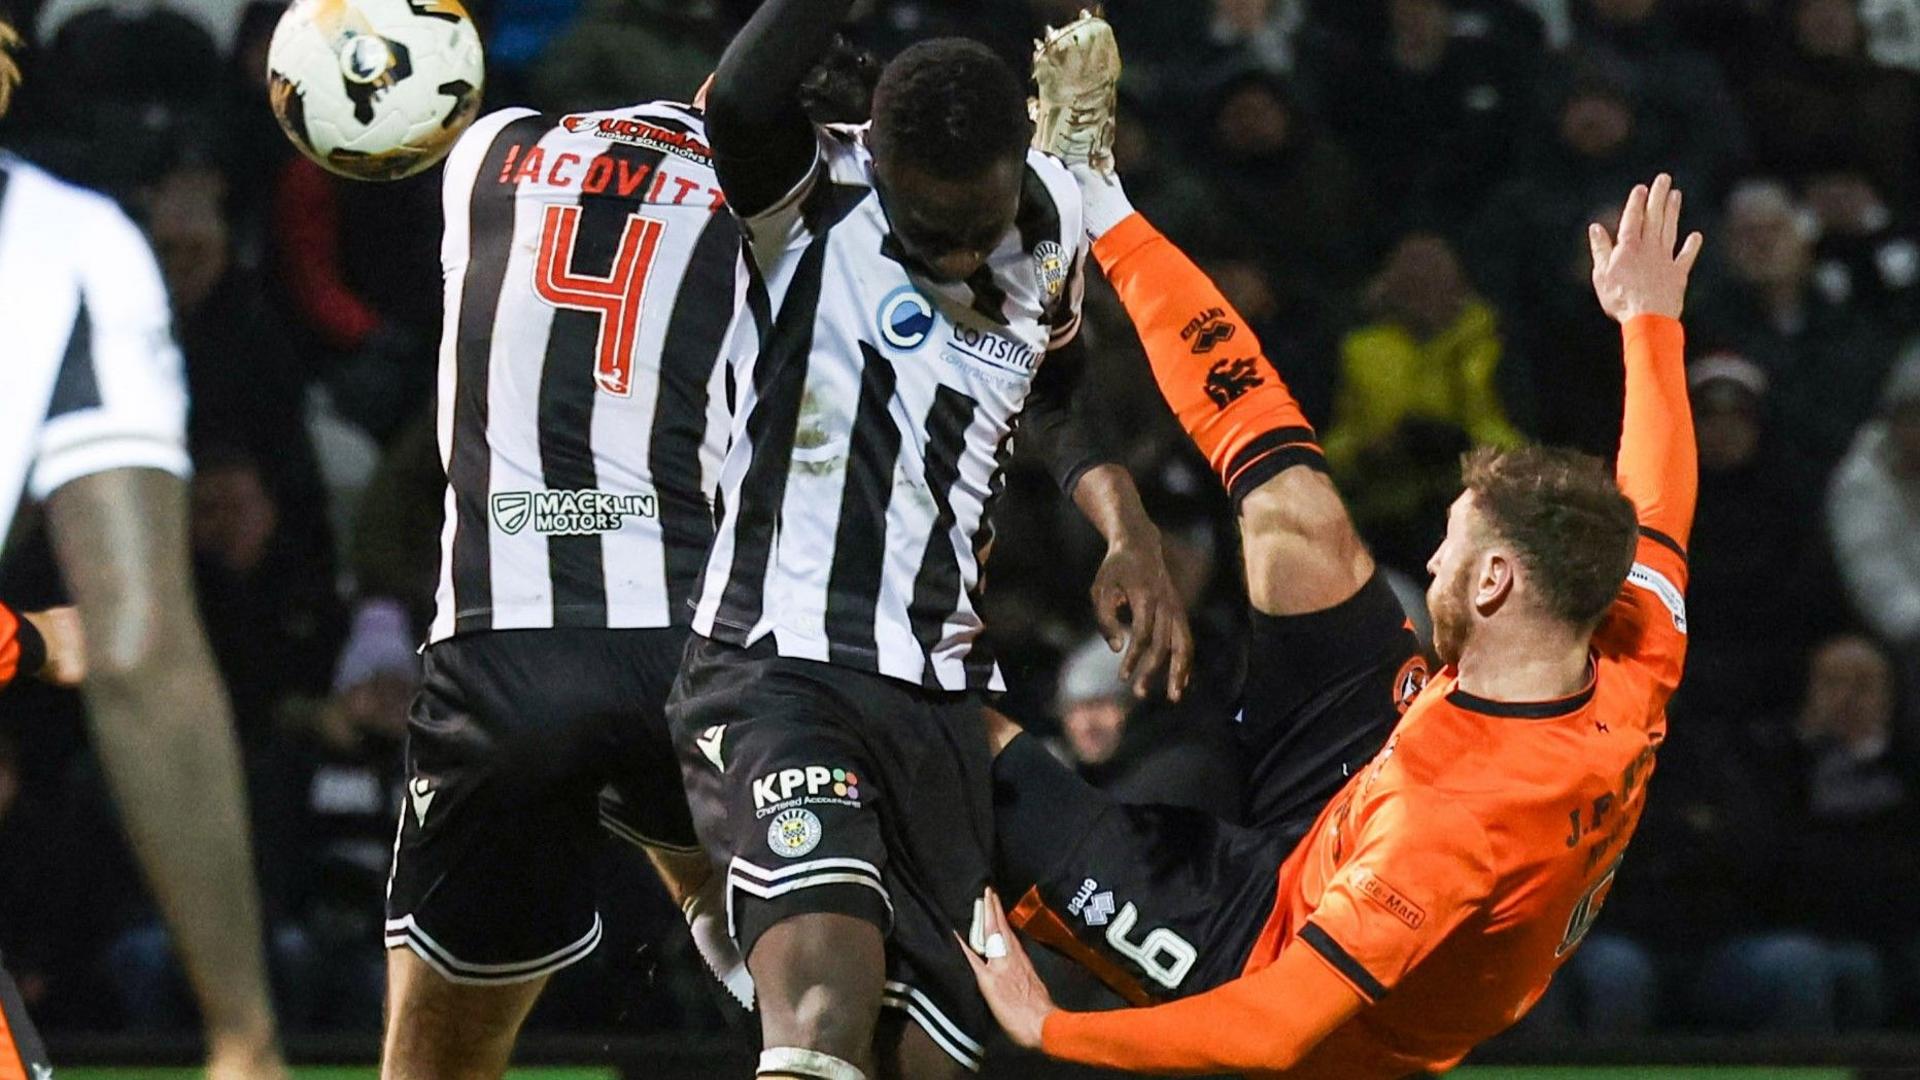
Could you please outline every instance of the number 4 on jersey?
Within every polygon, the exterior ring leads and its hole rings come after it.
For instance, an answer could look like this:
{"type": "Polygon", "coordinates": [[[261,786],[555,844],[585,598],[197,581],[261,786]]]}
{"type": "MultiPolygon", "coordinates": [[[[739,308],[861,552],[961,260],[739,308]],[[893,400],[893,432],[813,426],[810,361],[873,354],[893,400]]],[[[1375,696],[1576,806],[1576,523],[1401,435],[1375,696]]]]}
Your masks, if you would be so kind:
{"type": "Polygon", "coordinates": [[[601,391],[621,399],[631,395],[633,354],[649,275],[665,224],[634,213],[627,221],[608,277],[576,273],[572,269],[581,211],[578,206],[551,206],[546,209],[535,268],[535,289],[542,300],[554,307],[588,312],[600,315],[595,380],[601,391]]]}

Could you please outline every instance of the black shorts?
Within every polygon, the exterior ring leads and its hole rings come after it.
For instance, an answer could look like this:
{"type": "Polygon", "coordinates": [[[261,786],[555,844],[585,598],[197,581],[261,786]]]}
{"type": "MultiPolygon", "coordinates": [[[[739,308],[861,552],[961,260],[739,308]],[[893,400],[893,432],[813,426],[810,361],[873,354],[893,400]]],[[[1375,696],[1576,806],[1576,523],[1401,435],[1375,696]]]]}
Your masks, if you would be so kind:
{"type": "Polygon", "coordinates": [[[1330,610],[1297,617],[1253,616],[1248,682],[1236,729],[1249,770],[1245,821],[1231,824],[1199,810],[1119,804],[1059,764],[1031,737],[1018,738],[994,762],[995,880],[1028,935],[1072,957],[1136,1005],[1193,994],[1237,977],[1275,905],[1278,869],[1347,779],[1376,754],[1424,681],[1425,667],[1401,607],[1378,574],[1355,597],[1330,610]]]}
{"type": "Polygon", "coordinates": [[[602,828],[628,841],[675,851],[698,851],[663,712],[688,632],[683,629],[631,630],[560,628],[479,633],[443,641],[426,650],[423,686],[411,711],[407,752],[408,784],[387,898],[386,945],[408,948],[450,981],[473,984],[520,982],[548,974],[591,954],[602,934],[594,887],[602,828]]]}
{"type": "Polygon", "coordinates": [[[961,1064],[977,1070],[992,1021],[954,935],[968,933],[988,877],[991,830],[990,758],[978,696],[929,691],[912,684],[832,665],[776,656],[769,641],[747,650],[697,637],[689,648],[668,712],[699,837],[726,878],[730,934],[749,958],[759,937],[778,922],[802,914],[833,913],[867,920],[887,934],[886,1006],[903,1012],[961,1064]]]}

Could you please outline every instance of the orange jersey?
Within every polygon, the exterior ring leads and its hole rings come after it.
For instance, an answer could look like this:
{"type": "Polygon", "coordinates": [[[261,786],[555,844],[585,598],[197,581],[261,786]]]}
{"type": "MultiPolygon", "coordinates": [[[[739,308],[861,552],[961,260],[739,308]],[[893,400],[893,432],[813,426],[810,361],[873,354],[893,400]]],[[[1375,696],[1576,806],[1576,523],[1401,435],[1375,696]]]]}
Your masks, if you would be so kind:
{"type": "Polygon", "coordinates": [[[1685,391],[1682,331],[1675,320],[1645,315],[1626,326],[1628,403],[1620,462],[1620,485],[1638,509],[1643,534],[1628,583],[1594,638],[1590,683],[1574,697],[1537,704],[1481,700],[1459,689],[1455,670],[1443,669],[1415,701],[1377,757],[1334,798],[1280,870],[1277,903],[1238,980],[1192,997],[1147,1009],[1048,1016],[1042,1046],[1053,1056],[1095,1065],[1170,1073],[1232,1070],[1290,1077],[1394,1078],[1448,1068],[1529,1010],[1597,917],[1644,805],[1645,787],[1666,728],[1665,706],[1680,679],[1686,642],[1684,547],[1695,500],[1694,444],[1685,391]]]}

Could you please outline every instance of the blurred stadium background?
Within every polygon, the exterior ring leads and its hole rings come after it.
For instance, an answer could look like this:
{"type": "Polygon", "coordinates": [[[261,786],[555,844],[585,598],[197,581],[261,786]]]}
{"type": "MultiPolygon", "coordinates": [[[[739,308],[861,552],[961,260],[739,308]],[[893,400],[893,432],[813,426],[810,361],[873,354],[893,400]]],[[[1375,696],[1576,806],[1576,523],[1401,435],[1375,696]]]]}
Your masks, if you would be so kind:
{"type": "MultiPolygon", "coordinates": [[[[1655,169],[1673,170],[1711,244],[1689,314],[1703,474],[1692,601],[1692,656],[1642,830],[1598,928],[1536,1014],[1481,1055],[1473,1077],[1866,1077],[1920,1067],[1920,697],[1920,0],[1108,0],[1128,60],[1119,161],[1139,205],[1218,277],[1288,371],[1381,558],[1417,591],[1465,445],[1537,438],[1609,453],[1618,431],[1620,378],[1613,336],[1588,293],[1581,226],[1655,169]]],[[[281,1020],[302,1061],[371,1061],[380,1012],[380,908],[417,636],[431,601],[440,500],[430,405],[439,321],[437,173],[380,187],[334,180],[290,151],[267,110],[264,47],[282,5],[238,0],[0,0],[30,42],[26,85],[0,144],[120,198],[148,230],[168,276],[194,396],[194,537],[201,605],[243,729],[281,1020]]],[[[1163,527],[1203,645],[1199,702],[1132,705],[1098,645],[1083,594],[1099,551],[1039,470],[1015,471],[1002,518],[987,617],[1016,685],[1008,705],[1096,783],[1151,801],[1234,801],[1209,749],[1233,684],[1238,611],[1228,512],[1160,405],[1117,304],[1099,291],[1088,302],[1100,406],[1163,527]]],[[[0,701],[0,946],[70,1079],[157,1077],[193,1059],[191,1008],[162,928],[132,868],[71,695],[24,687],[0,701]]],[[[607,869],[608,942],[557,982],[531,1022],[525,1059],[562,1065],[529,1078],[707,1076],[736,1057],[673,911],[637,860],[607,869]]],[[[692,93],[752,0],[482,0],[470,4],[489,46],[488,107],[527,103],[554,112],[692,93]]],[[[855,35],[880,55],[932,34],[973,34],[1020,62],[1040,25],[1072,16],[1078,0],[870,0],[855,35]]],[[[0,594],[29,607],[63,595],[43,540],[28,526],[5,544],[0,594]]]]}

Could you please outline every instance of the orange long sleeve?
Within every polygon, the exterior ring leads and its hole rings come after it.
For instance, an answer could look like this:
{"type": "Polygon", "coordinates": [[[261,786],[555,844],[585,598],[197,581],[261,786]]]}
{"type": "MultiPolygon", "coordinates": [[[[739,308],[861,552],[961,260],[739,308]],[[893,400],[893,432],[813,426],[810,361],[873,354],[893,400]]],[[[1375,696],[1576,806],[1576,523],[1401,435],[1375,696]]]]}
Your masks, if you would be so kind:
{"type": "Polygon", "coordinates": [[[1623,433],[1618,462],[1618,483],[1636,507],[1642,528],[1684,550],[1693,520],[1698,492],[1697,453],[1687,389],[1684,330],[1678,320],[1658,315],[1641,315],[1623,326],[1626,385],[1623,433]]]}
{"type": "Polygon", "coordinates": [[[1154,377],[1171,410],[1236,498],[1286,467],[1300,464],[1324,469],[1324,458],[1312,428],[1250,328],[1209,277],[1137,212],[1095,241],[1092,252],[1121,299],[1143,343],[1154,377]]]}
{"type": "Polygon", "coordinates": [[[0,690],[4,688],[18,676],[36,674],[45,660],[45,646],[35,628],[20,617],[4,604],[0,604],[0,690]]]}
{"type": "Polygon", "coordinates": [[[1290,1069],[1364,1006],[1363,998],[1313,949],[1296,943],[1283,950],[1274,964],[1202,994],[1159,1006],[1088,1013],[1055,1012],[1044,1021],[1042,1049],[1049,1057],[1096,1067],[1163,1074],[1268,1073],[1290,1069]]]}

